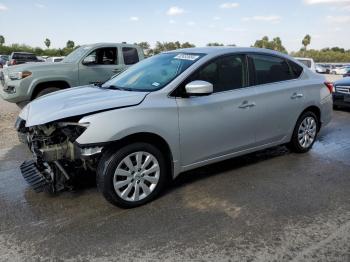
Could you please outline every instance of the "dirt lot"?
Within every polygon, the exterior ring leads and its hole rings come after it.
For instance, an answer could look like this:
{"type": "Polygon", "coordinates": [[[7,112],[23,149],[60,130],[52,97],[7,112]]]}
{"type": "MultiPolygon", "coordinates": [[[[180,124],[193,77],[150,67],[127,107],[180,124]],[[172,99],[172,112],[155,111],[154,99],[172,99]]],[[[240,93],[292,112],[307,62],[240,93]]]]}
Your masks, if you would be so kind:
{"type": "Polygon", "coordinates": [[[137,209],[125,210],[109,205],[93,186],[76,192],[66,192],[55,197],[35,193],[27,186],[19,172],[19,163],[31,157],[25,147],[19,143],[12,127],[18,111],[17,106],[0,101],[0,261],[39,261],[43,260],[98,261],[152,260],[173,261],[203,260],[222,261],[350,261],[350,111],[335,111],[333,120],[321,133],[311,152],[303,155],[290,153],[285,147],[276,147],[183,174],[158,200],[137,209]]]}

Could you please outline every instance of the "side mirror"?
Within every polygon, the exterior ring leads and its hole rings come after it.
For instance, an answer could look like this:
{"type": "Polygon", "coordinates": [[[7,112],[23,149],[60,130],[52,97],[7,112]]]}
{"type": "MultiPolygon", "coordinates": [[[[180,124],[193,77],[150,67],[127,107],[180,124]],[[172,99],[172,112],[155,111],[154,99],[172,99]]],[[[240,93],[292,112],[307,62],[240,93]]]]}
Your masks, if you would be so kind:
{"type": "Polygon", "coordinates": [[[204,96],[209,95],[213,93],[213,86],[211,83],[204,81],[198,80],[188,83],[185,87],[185,88],[187,95],[192,96],[204,96]]]}
{"type": "Polygon", "coordinates": [[[94,64],[96,61],[96,56],[94,55],[90,55],[86,57],[85,57],[83,61],[82,60],[82,64],[87,65],[94,64]]]}

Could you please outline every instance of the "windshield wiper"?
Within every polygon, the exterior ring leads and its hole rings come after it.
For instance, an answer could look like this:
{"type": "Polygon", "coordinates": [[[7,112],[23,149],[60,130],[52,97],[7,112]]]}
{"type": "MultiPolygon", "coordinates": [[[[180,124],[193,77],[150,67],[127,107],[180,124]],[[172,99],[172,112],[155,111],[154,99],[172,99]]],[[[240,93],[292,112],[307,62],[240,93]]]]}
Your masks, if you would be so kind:
{"type": "Polygon", "coordinates": [[[114,85],[110,85],[110,86],[101,87],[101,88],[106,89],[111,89],[123,91],[131,91],[133,90],[129,88],[125,88],[114,85]]]}

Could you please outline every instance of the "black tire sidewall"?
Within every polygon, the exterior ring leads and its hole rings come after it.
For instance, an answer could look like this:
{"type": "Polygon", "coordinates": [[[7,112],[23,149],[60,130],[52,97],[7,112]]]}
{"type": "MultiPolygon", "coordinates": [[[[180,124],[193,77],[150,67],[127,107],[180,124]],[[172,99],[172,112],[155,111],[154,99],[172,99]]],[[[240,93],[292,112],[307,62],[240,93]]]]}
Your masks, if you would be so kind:
{"type": "Polygon", "coordinates": [[[161,191],[164,187],[166,183],[167,177],[167,171],[165,159],[163,155],[159,149],[152,145],[147,143],[134,143],[125,146],[119,149],[110,149],[106,151],[100,160],[98,165],[97,172],[97,186],[99,190],[103,195],[106,199],[106,200],[115,205],[124,208],[131,208],[143,205],[153,200],[161,191]],[[142,151],[150,153],[156,158],[159,164],[160,168],[160,175],[158,183],[156,187],[150,195],[143,199],[139,201],[133,202],[127,201],[119,197],[115,191],[113,184],[114,173],[116,169],[120,162],[128,155],[138,151],[142,151]]]}
{"type": "Polygon", "coordinates": [[[319,128],[319,120],[316,115],[312,112],[311,111],[307,111],[300,116],[295,126],[290,144],[291,148],[294,152],[300,153],[304,153],[309,151],[312,147],[316,140],[319,128]],[[316,122],[316,135],[314,140],[310,146],[306,148],[302,147],[299,142],[298,135],[298,133],[300,125],[305,118],[307,118],[308,117],[313,117],[316,122]]]}

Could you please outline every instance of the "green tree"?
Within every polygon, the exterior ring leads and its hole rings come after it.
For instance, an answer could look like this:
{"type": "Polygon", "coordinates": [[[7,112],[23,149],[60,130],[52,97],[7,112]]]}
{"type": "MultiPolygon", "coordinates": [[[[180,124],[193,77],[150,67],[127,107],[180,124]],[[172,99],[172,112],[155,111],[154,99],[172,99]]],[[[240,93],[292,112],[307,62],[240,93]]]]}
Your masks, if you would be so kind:
{"type": "Polygon", "coordinates": [[[224,46],[224,44],[223,43],[213,42],[212,43],[208,43],[207,46],[211,47],[212,46],[224,46]]]}
{"type": "Polygon", "coordinates": [[[191,43],[187,42],[181,44],[181,48],[191,48],[195,47],[195,45],[191,43]]]}
{"type": "Polygon", "coordinates": [[[310,45],[311,41],[311,37],[308,33],[303,39],[302,42],[303,47],[304,45],[304,49],[305,51],[307,50],[307,46],[310,45]]]}
{"type": "Polygon", "coordinates": [[[256,40],[256,41],[253,46],[259,48],[265,48],[275,50],[280,52],[287,53],[287,52],[281,41],[280,37],[275,37],[271,42],[267,36],[265,36],[260,40],[256,40]]]}
{"type": "Polygon", "coordinates": [[[51,43],[50,39],[46,38],[44,42],[45,45],[48,49],[50,47],[51,43]]]}
{"type": "Polygon", "coordinates": [[[75,45],[74,41],[70,40],[68,40],[66,44],[66,48],[71,49],[73,49],[75,45]]]}
{"type": "Polygon", "coordinates": [[[141,42],[139,43],[133,43],[136,45],[140,46],[143,50],[145,56],[147,57],[151,55],[152,55],[153,51],[151,48],[150,44],[147,42],[141,42]]]}
{"type": "Polygon", "coordinates": [[[2,46],[5,42],[5,37],[2,35],[0,35],[0,46],[2,46]]]}
{"type": "Polygon", "coordinates": [[[194,47],[195,45],[188,42],[182,43],[178,42],[180,41],[172,42],[161,42],[157,41],[154,49],[153,50],[154,54],[157,54],[166,51],[168,51],[183,48],[185,48],[194,47]]]}

